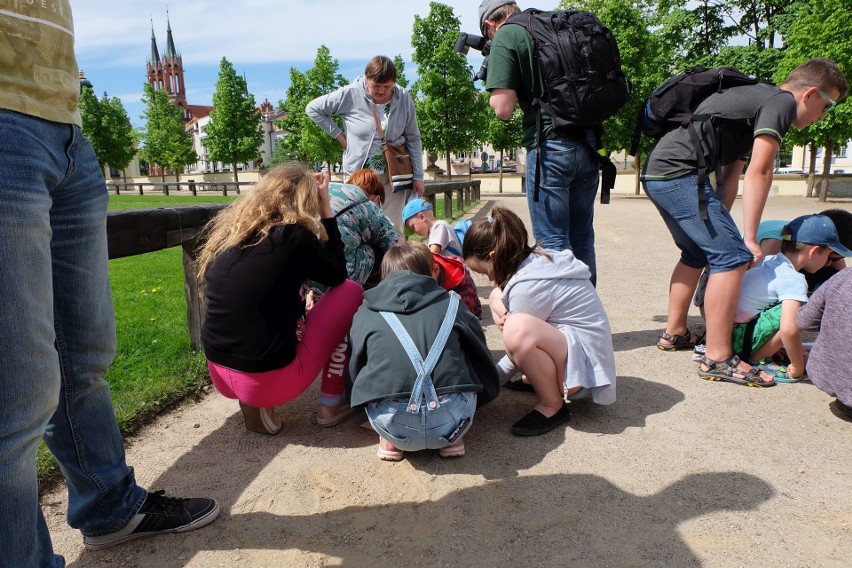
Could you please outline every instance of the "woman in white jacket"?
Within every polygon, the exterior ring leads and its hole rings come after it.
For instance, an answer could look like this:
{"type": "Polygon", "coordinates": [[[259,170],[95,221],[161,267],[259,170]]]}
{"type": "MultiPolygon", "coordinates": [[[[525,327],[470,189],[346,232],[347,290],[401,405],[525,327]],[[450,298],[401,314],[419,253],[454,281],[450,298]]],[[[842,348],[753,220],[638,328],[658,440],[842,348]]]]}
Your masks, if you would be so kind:
{"type": "MultiPolygon", "coordinates": [[[[407,91],[396,84],[396,70],[392,61],[384,56],[375,56],[366,66],[364,76],[356,78],[354,82],[333,92],[315,99],[306,106],[306,114],[330,136],[337,139],[344,148],[343,161],[343,170],[348,175],[369,165],[370,160],[381,148],[378,131],[373,114],[374,109],[383,128],[387,143],[397,146],[405,144],[411,158],[413,173],[413,192],[421,196],[424,190],[421,140],[413,100],[407,91]],[[332,119],[337,115],[343,119],[343,131],[332,119]]],[[[403,191],[394,194],[386,172],[379,172],[387,194],[382,209],[399,233],[403,234],[402,211],[407,197],[403,191]]]]}
{"type": "Polygon", "coordinates": [[[486,275],[497,285],[489,300],[494,320],[501,327],[507,356],[497,365],[503,381],[520,370],[532,386],[537,398],[535,408],[512,426],[512,433],[523,436],[541,435],[568,421],[571,417],[568,402],[587,395],[599,404],[612,404],[615,400],[616,369],[609,322],[600,299],[590,281],[590,269],[569,250],[555,251],[528,245],[527,228],[517,215],[505,208],[495,207],[490,220],[477,221],[467,231],[463,246],[464,260],[471,270],[486,275]]]}

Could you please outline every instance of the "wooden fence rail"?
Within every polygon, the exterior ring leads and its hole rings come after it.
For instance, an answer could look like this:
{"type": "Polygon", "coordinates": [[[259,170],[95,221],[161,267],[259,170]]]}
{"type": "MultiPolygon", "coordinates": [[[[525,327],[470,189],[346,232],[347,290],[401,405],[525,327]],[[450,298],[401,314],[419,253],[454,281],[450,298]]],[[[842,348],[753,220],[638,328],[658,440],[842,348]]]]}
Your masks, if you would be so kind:
{"type": "Polygon", "coordinates": [[[160,191],[164,195],[169,195],[172,188],[177,191],[185,190],[190,192],[194,197],[198,191],[213,191],[217,192],[221,191],[223,196],[227,196],[229,189],[238,195],[240,194],[240,187],[254,185],[256,182],[235,182],[231,181],[211,182],[200,182],[190,179],[185,180],[162,182],[107,182],[108,190],[118,195],[123,190],[135,190],[138,195],[144,195],[144,190],[155,191],[160,191]]]}
{"type": "MultiPolygon", "coordinates": [[[[116,211],[108,213],[107,226],[109,259],[133,256],[181,245],[183,252],[184,286],[187,305],[187,319],[190,343],[194,348],[201,349],[200,335],[206,306],[206,300],[202,283],[197,278],[197,257],[199,242],[199,235],[206,224],[229,204],[221,203],[163,208],[116,211]]],[[[430,182],[426,184],[425,196],[434,206],[436,195],[443,194],[445,199],[445,218],[450,218],[453,197],[455,193],[458,209],[470,205],[471,200],[479,200],[479,179],[455,182],[430,182]]]]}

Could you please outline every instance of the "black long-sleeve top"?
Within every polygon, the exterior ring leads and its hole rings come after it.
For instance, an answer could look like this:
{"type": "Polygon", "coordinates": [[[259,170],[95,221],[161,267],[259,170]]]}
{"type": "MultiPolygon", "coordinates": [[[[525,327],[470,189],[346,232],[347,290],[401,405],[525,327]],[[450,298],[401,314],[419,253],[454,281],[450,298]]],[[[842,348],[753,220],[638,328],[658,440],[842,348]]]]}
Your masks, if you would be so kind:
{"type": "Polygon", "coordinates": [[[329,237],[325,245],[310,231],[299,225],[282,225],[274,228],[254,246],[239,246],[226,250],[215,259],[206,271],[207,291],[207,307],[201,337],[207,359],[222,366],[245,372],[264,372],[284,367],[294,360],[297,346],[296,330],[298,322],[305,314],[303,283],[308,279],[330,286],[340,285],[347,277],[346,264],[341,237],[334,218],[321,220],[329,237]]]}

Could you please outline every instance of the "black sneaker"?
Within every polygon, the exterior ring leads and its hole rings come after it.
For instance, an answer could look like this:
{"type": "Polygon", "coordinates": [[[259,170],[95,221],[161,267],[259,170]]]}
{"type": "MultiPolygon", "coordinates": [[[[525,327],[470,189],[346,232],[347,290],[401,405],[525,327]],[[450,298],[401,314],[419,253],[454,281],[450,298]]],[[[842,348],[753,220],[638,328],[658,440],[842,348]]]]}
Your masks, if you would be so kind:
{"type": "Polygon", "coordinates": [[[512,433],[519,436],[536,436],[544,434],[569,421],[571,417],[571,413],[568,404],[563,404],[562,408],[555,414],[549,418],[545,416],[537,410],[533,410],[516,422],[511,428],[512,433]]]}
{"type": "Polygon", "coordinates": [[[164,496],[164,489],[153,493],[149,493],[141,508],[125,527],[115,532],[96,537],[84,536],[84,546],[91,551],[105,548],[137,538],[159,534],[187,532],[203,527],[213,522],[219,514],[220,508],[216,500],[201,498],[181,499],[164,496]]]}

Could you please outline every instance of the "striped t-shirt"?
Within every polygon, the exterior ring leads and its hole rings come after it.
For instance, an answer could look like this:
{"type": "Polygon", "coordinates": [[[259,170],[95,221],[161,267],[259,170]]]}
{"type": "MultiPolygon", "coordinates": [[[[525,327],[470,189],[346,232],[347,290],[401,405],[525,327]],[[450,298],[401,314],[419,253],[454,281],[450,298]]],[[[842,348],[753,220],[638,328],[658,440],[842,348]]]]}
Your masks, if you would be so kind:
{"type": "Polygon", "coordinates": [[[81,121],[77,106],[80,85],[77,65],[74,52],[74,35],[71,8],[68,0],[56,0],[31,2],[0,0],[0,108],[11,110],[55,122],[81,125],[81,121]]]}

